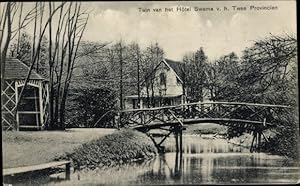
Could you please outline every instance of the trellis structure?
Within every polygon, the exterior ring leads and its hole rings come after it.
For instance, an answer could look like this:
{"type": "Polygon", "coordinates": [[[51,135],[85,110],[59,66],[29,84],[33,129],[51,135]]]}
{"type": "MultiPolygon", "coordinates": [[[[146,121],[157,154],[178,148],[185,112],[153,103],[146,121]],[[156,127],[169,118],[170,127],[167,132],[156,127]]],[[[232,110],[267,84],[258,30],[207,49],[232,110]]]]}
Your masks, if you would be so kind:
{"type": "Polygon", "coordinates": [[[17,108],[17,104],[20,92],[24,85],[27,74],[29,70],[29,67],[18,59],[7,59],[6,63],[5,74],[5,82],[1,91],[2,101],[2,130],[16,130],[29,128],[30,129],[43,129],[47,121],[48,115],[49,94],[48,91],[48,81],[41,76],[33,70],[31,73],[30,77],[19,104],[18,109],[17,108]]]}

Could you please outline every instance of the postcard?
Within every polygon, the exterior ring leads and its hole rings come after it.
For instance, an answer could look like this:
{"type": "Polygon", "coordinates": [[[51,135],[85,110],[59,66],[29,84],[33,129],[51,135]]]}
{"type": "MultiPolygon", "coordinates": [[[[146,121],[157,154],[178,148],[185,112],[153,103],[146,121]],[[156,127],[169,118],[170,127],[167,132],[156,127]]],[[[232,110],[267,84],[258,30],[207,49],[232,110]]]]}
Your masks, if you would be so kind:
{"type": "Polygon", "coordinates": [[[299,184],[299,129],[297,31],[296,1],[273,1],[114,1],[14,2],[0,2],[1,91],[2,165],[3,185],[172,185],[231,184],[235,185],[254,184],[299,184]]]}

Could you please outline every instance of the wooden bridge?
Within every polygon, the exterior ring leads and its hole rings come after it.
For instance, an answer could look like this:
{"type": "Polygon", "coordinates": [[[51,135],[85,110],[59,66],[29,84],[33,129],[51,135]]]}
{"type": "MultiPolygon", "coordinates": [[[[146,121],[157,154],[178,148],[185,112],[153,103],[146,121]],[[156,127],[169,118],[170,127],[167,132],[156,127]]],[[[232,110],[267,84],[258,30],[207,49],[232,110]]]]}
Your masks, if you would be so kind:
{"type": "Polygon", "coordinates": [[[214,123],[227,126],[239,131],[247,132],[253,135],[252,145],[251,146],[250,151],[260,151],[261,141],[262,136],[268,142],[268,138],[264,135],[263,131],[269,128],[275,127],[278,120],[277,113],[289,110],[293,107],[282,105],[261,104],[251,103],[229,102],[198,102],[194,103],[191,103],[173,106],[125,110],[119,112],[120,122],[120,127],[134,128],[145,133],[149,136],[160,151],[163,151],[162,143],[173,133],[175,134],[177,149],[181,151],[182,135],[182,130],[189,125],[205,123],[214,123]],[[162,131],[158,133],[153,133],[154,129],[162,131]],[[157,137],[160,137],[159,141],[157,141],[157,137]]]}

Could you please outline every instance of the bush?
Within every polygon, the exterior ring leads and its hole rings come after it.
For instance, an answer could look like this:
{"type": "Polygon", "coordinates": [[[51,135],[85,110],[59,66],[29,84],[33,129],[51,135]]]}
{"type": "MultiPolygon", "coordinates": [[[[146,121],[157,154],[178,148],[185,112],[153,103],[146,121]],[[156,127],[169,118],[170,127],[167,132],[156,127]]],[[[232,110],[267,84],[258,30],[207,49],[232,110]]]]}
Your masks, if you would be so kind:
{"type": "Polygon", "coordinates": [[[76,169],[86,168],[93,169],[97,167],[110,166],[141,160],[153,158],[156,154],[156,149],[153,143],[145,134],[132,130],[124,129],[90,142],[86,144],[84,144],[73,152],[63,157],[63,159],[71,159],[73,162],[76,169]]]}
{"type": "Polygon", "coordinates": [[[299,123],[297,110],[292,111],[286,110],[288,111],[283,111],[279,113],[278,114],[277,126],[274,131],[274,135],[270,140],[270,142],[266,143],[263,144],[266,150],[279,155],[284,155],[291,158],[297,159],[298,157],[299,148],[298,144],[299,140],[299,123]]]}

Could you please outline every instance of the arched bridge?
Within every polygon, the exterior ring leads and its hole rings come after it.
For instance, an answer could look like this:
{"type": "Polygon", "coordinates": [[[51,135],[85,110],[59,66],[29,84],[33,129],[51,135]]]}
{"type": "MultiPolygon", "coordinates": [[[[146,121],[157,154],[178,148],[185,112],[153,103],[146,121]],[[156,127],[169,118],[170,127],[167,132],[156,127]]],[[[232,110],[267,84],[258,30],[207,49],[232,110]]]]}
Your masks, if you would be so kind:
{"type": "Polygon", "coordinates": [[[268,140],[263,133],[264,130],[269,128],[276,127],[277,113],[285,111],[293,107],[282,105],[262,104],[234,102],[197,102],[193,103],[189,103],[180,105],[150,108],[134,109],[120,111],[120,127],[134,128],[147,134],[160,150],[162,142],[173,133],[181,138],[182,130],[187,126],[193,124],[210,123],[214,123],[231,127],[244,132],[247,132],[253,135],[253,139],[250,151],[256,150],[260,148],[261,138],[263,136],[265,140],[268,140]],[[166,131],[166,133],[160,135],[149,132],[154,129],[157,130],[166,131]],[[158,136],[163,138],[158,142],[154,139],[158,136]]]}

